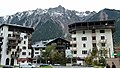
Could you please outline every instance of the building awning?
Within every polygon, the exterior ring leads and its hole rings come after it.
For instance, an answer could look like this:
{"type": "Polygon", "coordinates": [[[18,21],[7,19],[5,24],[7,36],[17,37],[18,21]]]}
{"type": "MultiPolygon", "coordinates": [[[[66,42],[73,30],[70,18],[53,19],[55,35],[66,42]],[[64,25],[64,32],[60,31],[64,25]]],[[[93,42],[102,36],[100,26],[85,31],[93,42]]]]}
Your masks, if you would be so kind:
{"type": "Polygon", "coordinates": [[[31,62],[33,60],[30,58],[18,58],[17,61],[20,62],[25,62],[26,61],[31,62]]]}
{"type": "Polygon", "coordinates": [[[117,56],[120,57],[120,53],[117,53],[117,56]]]}

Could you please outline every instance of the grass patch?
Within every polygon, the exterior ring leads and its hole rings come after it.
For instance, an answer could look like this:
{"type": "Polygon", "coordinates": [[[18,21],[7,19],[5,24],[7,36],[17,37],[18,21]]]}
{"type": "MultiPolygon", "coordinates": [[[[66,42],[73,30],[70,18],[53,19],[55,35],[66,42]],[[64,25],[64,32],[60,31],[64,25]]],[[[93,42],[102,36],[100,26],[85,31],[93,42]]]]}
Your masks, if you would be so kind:
{"type": "Polygon", "coordinates": [[[19,68],[19,66],[18,65],[14,65],[14,68],[19,68]]]}
{"type": "Polygon", "coordinates": [[[38,67],[41,68],[54,68],[51,66],[41,66],[43,67],[38,67]]]}

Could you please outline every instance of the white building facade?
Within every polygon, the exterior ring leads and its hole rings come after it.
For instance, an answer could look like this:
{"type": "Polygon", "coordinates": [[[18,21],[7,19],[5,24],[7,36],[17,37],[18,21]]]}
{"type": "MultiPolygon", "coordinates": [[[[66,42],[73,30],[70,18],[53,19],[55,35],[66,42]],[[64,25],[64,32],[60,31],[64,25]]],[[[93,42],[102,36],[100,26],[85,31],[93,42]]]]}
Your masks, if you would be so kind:
{"type": "MultiPolygon", "coordinates": [[[[101,21],[85,22],[74,23],[70,25],[69,26],[69,32],[71,33],[72,39],[71,43],[72,45],[71,49],[73,53],[73,57],[78,57],[82,60],[77,60],[77,63],[81,64],[82,65],[83,65],[83,61],[86,56],[88,56],[88,55],[92,49],[93,47],[97,47],[99,49],[97,50],[104,49],[108,52],[107,53],[105,57],[112,58],[115,56],[112,56],[113,51],[114,53],[113,48],[113,37],[112,37],[114,30],[114,25],[115,21],[113,20],[109,20],[107,21],[101,21]]],[[[102,52],[101,55],[102,57],[102,52]]]]}
{"type": "Polygon", "coordinates": [[[16,25],[6,24],[2,24],[0,27],[0,40],[1,44],[0,45],[1,45],[0,60],[0,64],[3,65],[18,65],[20,61],[21,62],[26,62],[30,61],[32,55],[31,52],[32,52],[31,47],[31,40],[32,32],[34,31],[33,28],[24,27],[16,25]]]}
{"type": "Polygon", "coordinates": [[[45,52],[45,48],[46,46],[45,45],[46,41],[39,41],[41,42],[36,42],[36,43],[32,45],[34,55],[33,58],[34,58],[33,63],[37,63],[37,59],[38,61],[41,56],[42,56],[42,52],[45,52]]]}

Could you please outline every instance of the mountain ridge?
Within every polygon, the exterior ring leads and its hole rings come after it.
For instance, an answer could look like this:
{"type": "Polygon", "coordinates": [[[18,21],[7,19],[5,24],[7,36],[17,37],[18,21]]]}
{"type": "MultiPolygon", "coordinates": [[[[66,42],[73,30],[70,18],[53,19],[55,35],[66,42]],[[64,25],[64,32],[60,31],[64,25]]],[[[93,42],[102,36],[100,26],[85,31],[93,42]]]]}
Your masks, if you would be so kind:
{"type": "Polygon", "coordinates": [[[98,12],[92,11],[91,13],[90,11],[80,12],[74,10],[70,10],[66,9],[60,5],[58,7],[46,9],[39,9],[26,11],[20,12],[18,12],[13,15],[6,16],[2,17],[0,17],[0,24],[6,23],[7,24],[15,24],[23,26],[32,27],[36,30],[33,32],[32,41],[33,43],[38,41],[51,39],[55,38],[60,37],[70,38],[70,36],[68,32],[68,25],[76,22],[90,21],[103,20],[115,19],[115,20],[120,17],[120,11],[118,10],[110,9],[104,8],[106,9],[101,10],[98,12]]]}

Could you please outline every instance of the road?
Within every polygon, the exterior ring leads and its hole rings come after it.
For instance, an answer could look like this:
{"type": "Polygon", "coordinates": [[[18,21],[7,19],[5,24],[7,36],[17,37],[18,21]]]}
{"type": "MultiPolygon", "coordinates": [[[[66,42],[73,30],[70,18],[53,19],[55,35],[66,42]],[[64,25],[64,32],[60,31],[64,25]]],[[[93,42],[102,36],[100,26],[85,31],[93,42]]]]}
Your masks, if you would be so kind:
{"type": "Polygon", "coordinates": [[[53,68],[94,68],[92,67],[87,67],[75,66],[53,66],[53,68]]]}

